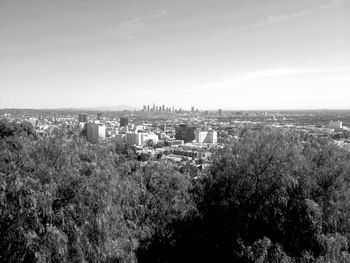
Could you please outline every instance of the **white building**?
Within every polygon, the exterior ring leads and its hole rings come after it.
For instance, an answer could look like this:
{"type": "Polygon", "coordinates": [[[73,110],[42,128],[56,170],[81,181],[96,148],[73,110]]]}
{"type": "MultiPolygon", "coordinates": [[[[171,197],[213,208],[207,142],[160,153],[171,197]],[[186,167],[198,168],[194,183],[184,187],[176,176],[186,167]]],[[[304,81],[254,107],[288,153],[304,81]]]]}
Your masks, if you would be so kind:
{"type": "Polygon", "coordinates": [[[197,129],[195,132],[195,139],[197,143],[201,143],[216,144],[217,142],[217,132],[212,130],[204,131],[199,130],[201,129],[197,129]]]}
{"type": "Polygon", "coordinates": [[[140,133],[142,134],[141,139],[141,145],[147,145],[148,141],[152,141],[154,145],[158,143],[158,135],[149,133],[140,133]]]}
{"type": "Polygon", "coordinates": [[[106,136],[106,126],[104,125],[92,123],[87,123],[86,130],[87,128],[87,140],[93,143],[97,143],[99,138],[105,138],[106,136]]]}
{"type": "Polygon", "coordinates": [[[343,128],[342,121],[330,121],[328,125],[328,128],[338,130],[343,128]]]}
{"type": "Polygon", "coordinates": [[[147,145],[148,141],[150,140],[154,143],[152,144],[157,144],[158,142],[158,137],[156,134],[143,132],[127,132],[126,135],[126,140],[127,144],[132,145],[142,146],[147,145]]]}

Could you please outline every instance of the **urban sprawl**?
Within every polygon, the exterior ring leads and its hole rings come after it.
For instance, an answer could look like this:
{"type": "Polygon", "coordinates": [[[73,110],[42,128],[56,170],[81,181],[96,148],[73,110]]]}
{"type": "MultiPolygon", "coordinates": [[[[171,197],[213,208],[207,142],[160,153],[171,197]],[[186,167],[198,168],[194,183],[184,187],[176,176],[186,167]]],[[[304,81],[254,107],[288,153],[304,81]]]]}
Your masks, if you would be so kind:
{"type": "Polygon", "coordinates": [[[257,129],[268,126],[295,131],[306,137],[312,136],[328,138],[341,147],[349,149],[350,139],[348,126],[350,122],[350,113],[346,111],[224,111],[220,109],[213,111],[200,111],[193,106],[188,110],[163,105],[159,106],[154,105],[143,105],[142,110],[113,112],[108,110],[104,112],[73,110],[28,110],[8,109],[0,111],[1,117],[11,121],[19,122],[26,121],[31,123],[39,137],[53,136],[57,130],[66,132],[79,131],[80,136],[85,137],[88,142],[95,144],[111,141],[132,147],[139,156],[139,160],[145,163],[149,160],[163,159],[181,164],[190,162],[201,169],[211,164],[211,155],[216,149],[224,146],[226,142],[238,139],[245,129],[257,129]]]}

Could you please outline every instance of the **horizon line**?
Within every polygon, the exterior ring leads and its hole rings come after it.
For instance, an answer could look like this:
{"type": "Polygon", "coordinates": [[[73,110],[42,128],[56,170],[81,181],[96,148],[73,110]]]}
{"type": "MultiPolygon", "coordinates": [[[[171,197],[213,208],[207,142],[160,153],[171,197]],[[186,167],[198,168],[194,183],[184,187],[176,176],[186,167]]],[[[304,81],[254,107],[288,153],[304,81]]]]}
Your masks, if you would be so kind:
{"type": "MultiPolygon", "coordinates": [[[[68,107],[64,107],[44,108],[46,107],[40,108],[34,108],[26,107],[20,108],[16,107],[12,108],[0,108],[1,112],[3,110],[70,110],[85,111],[83,110],[92,111],[117,111],[115,112],[122,111],[132,111],[130,112],[139,111],[143,111],[142,107],[138,107],[121,105],[119,106],[100,106],[68,107]],[[115,110],[98,110],[98,108],[107,108],[109,107],[120,107],[133,108],[135,109],[115,110]]],[[[277,108],[265,109],[233,109],[217,108],[215,109],[203,109],[199,110],[199,112],[208,111],[217,111],[220,109],[223,111],[350,111],[350,108],[299,108],[301,109],[295,108],[288,109],[284,108],[276,109],[277,108]]],[[[189,110],[184,109],[181,107],[179,107],[175,109],[177,109],[181,108],[184,111],[190,111],[190,107],[189,106],[189,110]]]]}

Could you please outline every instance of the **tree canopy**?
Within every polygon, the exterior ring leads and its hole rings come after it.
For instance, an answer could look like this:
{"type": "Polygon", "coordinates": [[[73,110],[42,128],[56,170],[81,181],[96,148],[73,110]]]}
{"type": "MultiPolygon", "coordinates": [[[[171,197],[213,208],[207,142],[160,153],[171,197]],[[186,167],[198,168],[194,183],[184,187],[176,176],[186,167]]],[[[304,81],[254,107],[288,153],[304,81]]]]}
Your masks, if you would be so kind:
{"type": "Polygon", "coordinates": [[[254,131],[247,130],[236,140],[217,150],[210,169],[200,171],[188,164],[178,167],[164,160],[148,159],[147,164],[141,165],[135,150],[123,144],[105,143],[96,145],[90,144],[77,134],[56,133],[53,137],[36,138],[30,126],[2,121],[0,125],[0,262],[248,262],[349,262],[350,212],[350,154],[327,141],[313,138],[306,139],[300,135],[281,130],[266,128],[254,131]]]}

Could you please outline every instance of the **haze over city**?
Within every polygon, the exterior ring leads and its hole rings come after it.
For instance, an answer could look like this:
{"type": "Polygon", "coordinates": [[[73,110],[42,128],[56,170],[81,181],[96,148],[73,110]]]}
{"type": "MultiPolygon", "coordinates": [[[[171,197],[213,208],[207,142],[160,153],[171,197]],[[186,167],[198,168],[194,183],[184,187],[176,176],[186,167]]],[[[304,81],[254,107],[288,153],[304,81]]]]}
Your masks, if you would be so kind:
{"type": "Polygon", "coordinates": [[[188,109],[192,105],[200,109],[324,109],[349,109],[350,88],[350,2],[343,0],[284,0],[216,1],[212,0],[174,1],[113,1],[101,0],[67,1],[46,1],[42,0],[24,1],[1,0],[0,5],[0,85],[1,89],[0,108],[45,108],[111,106],[126,105],[140,108],[145,104],[159,104],[174,105],[188,109]]]}

